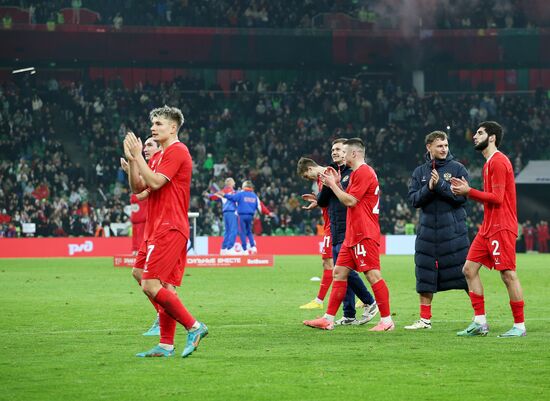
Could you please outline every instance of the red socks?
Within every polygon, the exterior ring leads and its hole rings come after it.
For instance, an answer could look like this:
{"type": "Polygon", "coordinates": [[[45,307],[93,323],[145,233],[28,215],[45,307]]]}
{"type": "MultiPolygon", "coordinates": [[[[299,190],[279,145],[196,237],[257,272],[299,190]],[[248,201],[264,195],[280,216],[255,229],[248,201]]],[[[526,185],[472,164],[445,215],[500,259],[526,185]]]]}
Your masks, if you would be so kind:
{"type": "Polygon", "coordinates": [[[153,299],[149,297],[147,297],[150,301],[153,306],[157,312],[159,314],[162,309],[162,307],[153,299]]]}
{"type": "Polygon", "coordinates": [[[426,320],[430,320],[432,315],[431,312],[431,305],[421,304],[420,305],[420,316],[421,318],[426,320]]]}
{"type": "MultiPolygon", "coordinates": [[[[514,319],[514,323],[524,323],[524,300],[520,301],[509,301],[510,305],[514,319]]],[[[479,295],[471,292],[469,293],[475,316],[476,315],[485,315],[484,300],[484,295],[479,295]]]]}
{"type": "Polygon", "coordinates": [[[176,329],[176,321],[165,312],[163,308],[160,308],[159,314],[159,318],[160,332],[161,334],[159,343],[163,344],[174,345],[174,340],[176,329]]]}
{"type": "Polygon", "coordinates": [[[523,300],[521,301],[510,301],[510,305],[514,319],[514,323],[524,323],[524,302],[523,300]]]}
{"type": "Polygon", "coordinates": [[[331,270],[323,270],[323,276],[320,285],[319,291],[317,297],[319,299],[323,301],[325,297],[332,282],[333,276],[333,271],[331,270]]]}
{"type": "Polygon", "coordinates": [[[181,302],[177,295],[166,289],[167,288],[162,287],[158,292],[155,298],[156,303],[160,305],[168,315],[184,326],[187,330],[191,329],[196,320],[194,318],[187,310],[181,302]]]}
{"type": "Polygon", "coordinates": [[[382,279],[372,285],[372,289],[374,294],[375,299],[379,307],[380,315],[382,318],[391,316],[390,314],[389,290],[384,280],[382,279]]]}
{"type": "Polygon", "coordinates": [[[332,284],[332,290],[330,295],[329,300],[328,306],[326,312],[327,315],[335,316],[345,296],[347,289],[347,280],[345,281],[334,281],[332,284]]]}
{"type": "Polygon", "coordinates": [[[469,294],[471,301],[472,306],[474,310],[474,315],[478,316],[479,315],[485,315],[484,299],[484,295],[479,295],[475,293],[470,291],[469,294]]]}

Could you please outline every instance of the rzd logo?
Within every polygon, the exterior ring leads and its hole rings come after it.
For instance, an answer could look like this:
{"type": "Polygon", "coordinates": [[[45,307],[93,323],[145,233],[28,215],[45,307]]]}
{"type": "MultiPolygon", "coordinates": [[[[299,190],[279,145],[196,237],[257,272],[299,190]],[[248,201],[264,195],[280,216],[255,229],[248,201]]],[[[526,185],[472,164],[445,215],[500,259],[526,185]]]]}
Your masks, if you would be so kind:
{"type": "Polygon", "coordinates": [[[69,255],[74,255],[75,253],[82,252],[92,252],[93,250],[93,242],[89,240],[88,240],[81,244],[68,244],[69,250],[69,255]]]}

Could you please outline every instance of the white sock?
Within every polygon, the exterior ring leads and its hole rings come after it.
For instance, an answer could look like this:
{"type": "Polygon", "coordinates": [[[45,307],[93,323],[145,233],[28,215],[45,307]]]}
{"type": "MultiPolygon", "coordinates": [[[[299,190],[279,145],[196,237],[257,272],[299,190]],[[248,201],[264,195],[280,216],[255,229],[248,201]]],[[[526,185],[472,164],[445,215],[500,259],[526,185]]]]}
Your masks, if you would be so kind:
{"type": "Polygon", "coordinates": [[[475,315],[474,318],[474,322],[478,324],[484,325],[487,324],[486,315],[475,315]]]}
{"type": "Polygon", "coordinates": [[[170,351],[174,350],[174,345],[172,344],[167,344],[159,343],[159,347],[160,347],[165,350],[170,351]]]}
{"type": "Polygon", "coordinates": [[[335,317],[332,315],[326,314],[325,312],[324,317],[324,318],[331,322],[333,322],[335,317]]]}
{"type": "Polygon", "coordinates": [[[196,323],[194,323],[189,331],[193,331],[199,329],[200,327],[200,322],[196,321],[194,322],[196,323]]]}
{"type": "Polygon", "coordinates": [[[385,324],[393,323],[392,322],[392,320],[391,315],[386,317],[381,317],[381,322],[385,324]]]}
{"type": "Polygon", "coordinates": [[[318,298],[317,299],[316,297],[315,302],[319,304],[323,304],[323,300],[322,300],[318,298]]]}
{"type": "Polygon", "coordinates": [[[523,322],[521,323],[514,323],[513,327],[517,328],[524,331],[526,330],[525,325],[525,323],[523,322]]]}

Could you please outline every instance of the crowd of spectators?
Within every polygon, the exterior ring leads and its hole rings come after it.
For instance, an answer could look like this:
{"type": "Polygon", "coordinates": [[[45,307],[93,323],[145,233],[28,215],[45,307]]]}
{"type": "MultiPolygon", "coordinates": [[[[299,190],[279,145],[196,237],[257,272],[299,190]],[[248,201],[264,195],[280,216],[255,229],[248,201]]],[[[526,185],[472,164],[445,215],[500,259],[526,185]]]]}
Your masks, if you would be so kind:
{"type": "Polygon", "coordinates": [[[346,26],[351,28],[355,26],[385,29],[408,29],[415,28],[436,29],[523,28],[543,25],[547,26],[549,22],[534,13],[527,15],[526,10],[532,6],[532,0],[334,0],[227,0],[206,1],[186,0],[66,0],[37,1],[28,0],[0,0],[0,5],[18,6],[29,11],[29,23],[45,23],[56,16],[62,8],[73,8],[74,14],[70,20],[57,21],[63,23],[80,23],[79,13],[83,7],[98,13],[97,24],[113,25],[119,30],[123,25],[152,26],[174,26],[276,28],[330,28],[331,24],[323,24],[324,19],[317,17],[328,14],[337,15],[365,24],[346,26]]]}
{"type": "MultiPolygon", "coordinates": [[[[232,175],[238,183],[251,178],[260,197],[277,217],[256,225],[264,234],[316,234],[320,219],[319,211],[304,212],[300,195],[313,190],[311,184],[296,177],[295,166],[299,156],[309,156],[323,164],[329,163],[331,140],[340,137],[360,137],[366,141],[368,162],[377,170],[381,186],[380,219],[383,233],[402,233],[407,224],[416,224],[417,212],[407,204],[406,196],[409,177],[413,169],[424,160],[424,135],[437,128],[449,132],[451,152],[469,169],[475,186],[479,186],[483,158],[472,149],[471,132],[481,120],[494,119],[505,125],[506,133],[503,150],[511,157],[517,173],[532,158],[550,158],[549,136],[540,134],[550,122],[549,100],[543,92],[519,95],[452,95],[428,94],[421,98],[411,88],[403,88],[393,82],[363,77],[328,77],[322,80],[268,83],[262,78],[256,82],[234,82],[231,93],[205,87],[199,79],[184,78],[157,86],[143,85],[130,89],[124,87],[120,81],[59,82],[54,79],[42,81],[29,77],[0,86],[0,236],[20,236],[25,223],[35,223],[37,236],[92,235],[110,227],[111,223],[128,224],[128,184],[119,163],[124,135],[129,128],[145,139],[149,132],[148,110],[163,104],[178,105],[187,119],[179,137],[190,149],[194,162],[191,209],[200,213],[197,233],[204,235],[220,234],[222,225],[220,207],[201,195],[215,183],[222,186],[224,178],[232,175]]],[[[481,221],[481,205],[469,201],[469,227],[474,232],[481,221]]]]}

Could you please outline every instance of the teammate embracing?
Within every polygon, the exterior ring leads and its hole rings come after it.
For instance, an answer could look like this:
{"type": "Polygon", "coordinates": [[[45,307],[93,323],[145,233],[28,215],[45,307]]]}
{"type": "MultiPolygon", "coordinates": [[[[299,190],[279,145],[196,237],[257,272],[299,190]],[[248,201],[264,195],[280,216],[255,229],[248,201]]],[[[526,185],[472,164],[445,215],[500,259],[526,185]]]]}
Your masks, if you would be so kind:
{"type": "Polygon", "coordinates": [[[457,333],[458,336],[486,336],[489,330],[485,314],[483,286],[479,274],[482,265],[500,272],[500,276],[507,288],[514,321],[513,327],[498,337],[519,337],[527,335],[524,320],[524,304],[522,288],[516,272],[516,254],[515,250],[518,227],[516,205],[516,193],[513,167],[508,158],[497,149],[503,138],[502,126],[493,121],[487,121],[480,124],[473,138],[476,150],[481,151],[486,160],[483,170],[483,191],[471,188],[465,179],[452,178],[451,190],[456,195],[468,196],[469,198],[484,204],[484,217],[482,225],[471,246],[463,269],[468,284],[471,301],[475,314],[473,322],[464,330],[457,333]]]}

